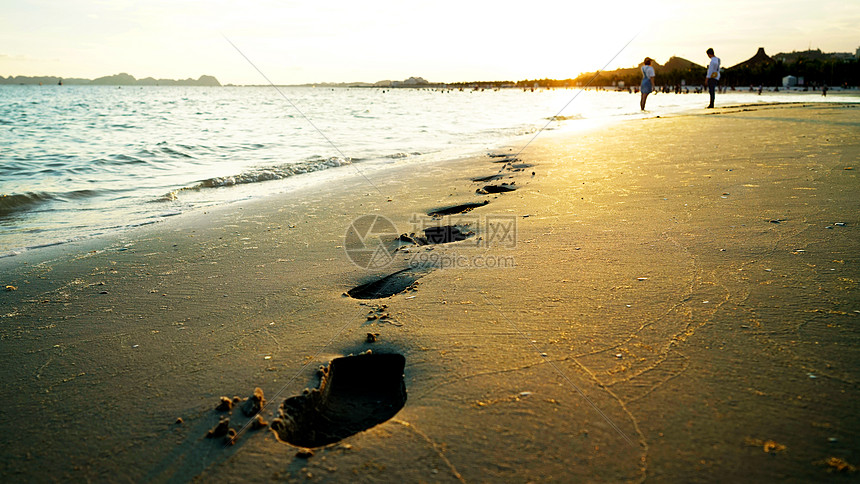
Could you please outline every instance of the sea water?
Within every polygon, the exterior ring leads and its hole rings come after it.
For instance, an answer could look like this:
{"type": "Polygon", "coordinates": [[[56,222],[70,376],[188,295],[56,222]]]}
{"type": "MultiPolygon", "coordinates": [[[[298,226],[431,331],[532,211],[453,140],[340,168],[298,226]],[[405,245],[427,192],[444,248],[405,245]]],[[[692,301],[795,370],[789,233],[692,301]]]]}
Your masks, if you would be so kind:
{"type": "MultiPolygon", "coordinates": [[[[638,110],[638,95],[606,91],[491,89],[481,90],[279,87],[0,86],[0,256],[157,221],[171,215],[287,190],[299,183],[323,183],[327,173],[351,177],[388,164],[423,163],[492,151],[503,145],[524,145],[548,131],[573,129],[637,117],[676,113],[705,106],[708,95],[651,95],[646,114],[638,110]]],[[[718,104],[795,101],[860,101],[858,93],[824,98],[818,93],[766,95],[735,93],[719,95],[718,104]]]]}

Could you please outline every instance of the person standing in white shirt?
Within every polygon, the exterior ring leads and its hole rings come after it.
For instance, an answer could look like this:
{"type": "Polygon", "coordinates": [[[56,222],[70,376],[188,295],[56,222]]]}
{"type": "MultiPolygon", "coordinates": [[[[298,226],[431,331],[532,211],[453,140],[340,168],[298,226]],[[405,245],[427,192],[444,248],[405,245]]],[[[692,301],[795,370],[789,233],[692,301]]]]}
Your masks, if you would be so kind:
{"type": "Polygon", "coordinates": [[[654,69],[651,65],[652,60],[647,56],[644,60],[644,65],[640,67],[643,75],[640,87],[641,97],[640,104],[640,108],[644,111],[647,96],[654,90],[654,81],[655,73],[654,69]]]}
{"type": "Polygon", "coordinates": [[[708,48],[706,53],[710,59],[710,61],[707,72],[706,80],[710,98],[710,102],[707,108],[714,108],[715,94],[716,89],[720,76],[720,59],[714,55],[714,51],[713,48],[708,48]]]}

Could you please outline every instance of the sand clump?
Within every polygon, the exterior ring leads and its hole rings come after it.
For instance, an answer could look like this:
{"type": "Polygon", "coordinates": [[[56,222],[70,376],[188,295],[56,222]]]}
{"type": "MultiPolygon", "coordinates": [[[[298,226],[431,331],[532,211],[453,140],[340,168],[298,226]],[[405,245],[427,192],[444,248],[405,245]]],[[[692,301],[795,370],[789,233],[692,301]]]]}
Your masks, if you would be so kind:
{"type": "Polygon", "coordinates": [[[258,387],[256,387],[252,395],[242,404],[241,410],[247,417],[253,416],[259,413],[265,405],[266,401],[264,395],[263,390],[258,387]]]}

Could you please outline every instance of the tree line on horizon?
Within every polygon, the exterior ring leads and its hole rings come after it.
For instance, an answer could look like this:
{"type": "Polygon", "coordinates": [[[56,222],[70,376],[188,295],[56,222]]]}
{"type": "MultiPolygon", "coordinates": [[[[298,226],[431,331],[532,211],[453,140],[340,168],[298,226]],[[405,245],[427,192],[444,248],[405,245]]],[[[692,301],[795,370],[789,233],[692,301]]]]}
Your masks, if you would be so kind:
{"type": "MultiPolygon", "coordinates": [[[[757,86],[782,86],[784,77],[791,75],[803,79],[805,86],[833,86],[854,87],[860,85],[860,59],[856,58],[849,59],[814,55],[814,51],[810,51],[811,55],[806,53],[780,54],[769,58],[761,47],[756,55],[752,58],[722,71],[720,85],[732,87],[757,86]]],[[[690,61],[673,57],[664,66],[654,63],[656,74],[655,84],[665,86],[691,85],[704,85],[707,69],[690,61]]],[[[624,68],[613,71],[584,73],[576,78],[548,83],[553,87],[559,87],[559,83],[582,87],[586,85],[599,86],[618,85],[621,81],[626,86],[637,86],[642,80],[641,65],[636,68],[624,68]]]]}
{"type": "MultiPolygon", "coordinates": [[[[728,87],[763,86],[782,86],[783,78],[790,75],[803,79],[805,86],[832,86],[855,87],[860,85],[860,59],[839,57],[833,54],[824,54],[818,51],[795,52],[788,54],[782,53],[770,58],[761,47],[752,58],[722,71],[720,84],[728,87]]],[[[643,78],[639,67],[621,68],[611,71],[585,72],[574,78],[562,79],[529,79],[517,81],[466,82],[445,84],[450,87],[471,87],[478,86],[488,88],[513,87],[526,89],[535,88],[569,88],[573,87],[638,86],[643,78]]],[[[705,67],[679,57],[671,57],[664,66],[653,61],[656,73],[656,84],[662,86],[703,85],[707,71],[705,67]]]]}

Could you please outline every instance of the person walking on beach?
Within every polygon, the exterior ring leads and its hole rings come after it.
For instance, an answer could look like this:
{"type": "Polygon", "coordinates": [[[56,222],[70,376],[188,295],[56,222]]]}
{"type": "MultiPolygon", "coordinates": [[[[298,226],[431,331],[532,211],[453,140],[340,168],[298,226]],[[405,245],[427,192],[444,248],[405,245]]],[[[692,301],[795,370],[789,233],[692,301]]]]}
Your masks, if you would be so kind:
{"type": "Polygon", "coordinates": [[[641,96],[640,105],[641,110],[645,111],[646,98],[653,91],[655,73],[654,69],[651,65],[652,61],[648,56],[644,60],[644,65],[640,67],[643,75],[640,87],[641,96]]]}
{"type": "Polygon", "coordinates": [[[707,72],[707,82],[710,99],[710,102],[707,108],[714,108],[715,94],[718,81],[720,78],[720,59],[714,55],[714,51],[713,48],[708,48],[706,53],[710,59],[710,61],[707,72]]]}

